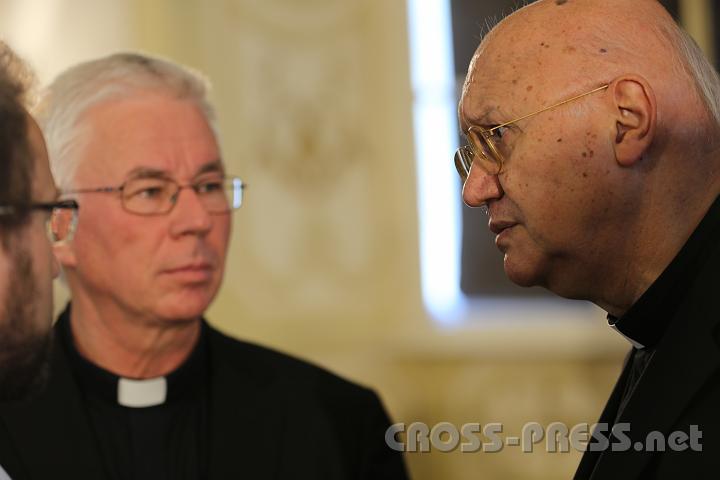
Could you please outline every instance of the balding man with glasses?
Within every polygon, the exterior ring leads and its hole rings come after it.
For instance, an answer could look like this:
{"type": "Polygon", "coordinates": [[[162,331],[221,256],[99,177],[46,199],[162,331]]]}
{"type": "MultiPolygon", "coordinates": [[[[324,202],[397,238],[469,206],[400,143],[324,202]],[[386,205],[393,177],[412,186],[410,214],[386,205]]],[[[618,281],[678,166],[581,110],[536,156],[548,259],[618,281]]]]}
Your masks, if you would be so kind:
{"type": "Polygon", "coordinates": [[[608,324],[629,341],[630,355],[577,472],[578,479],[653,478],[716,478],[720,473],[720,280],[720,77],[697,46],[656,0],[540,0],[507,17],[485,37],[472,60],[459,105],[460,123],[468,143],[455,154],[455,164],[464,186],[463,199],[468,206],[485,208],[509,279],[523,286],[540,285],[563,297],[590,300],[608,312],[608,324]]]}
{"type": "Polygon", "coordinates": [[[224,336],[202,318],[221,285],[233,211],[241,207],[245,183],[226,172],[218,143],[214,112],[207,99],[207,82],[195,72],[169,61],[125,52],[81,64],[60,75],[49,88],[38,107],[40,121],[46,135],[52,167],[64,198],[76,200],[81,208],[75,237],[54,247],[73,298],[55,326],[57,351],[48,392],[30,406],[1,410],[0,440],[13,446],[16,478],[169,479],[287,478],[298,479],[406,479],[402,457],[385,445],[384,436],[389,420],[375,393],[297,359],[224,336]]]}

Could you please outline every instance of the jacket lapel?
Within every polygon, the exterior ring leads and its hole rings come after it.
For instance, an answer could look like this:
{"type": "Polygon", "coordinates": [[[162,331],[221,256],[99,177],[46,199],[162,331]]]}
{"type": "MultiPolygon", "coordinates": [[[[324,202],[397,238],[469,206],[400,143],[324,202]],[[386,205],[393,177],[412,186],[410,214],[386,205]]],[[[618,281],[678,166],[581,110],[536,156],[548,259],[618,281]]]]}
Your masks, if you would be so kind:
{"type": "Polygon", "coordinates": [[[284,395],[273,381],[271,371],[263,378],[258,372],[263,370],[257,365],[249,365],[251,358],[244,358],[236,353],[243,347],[237,341],[231,340],[212,328],[209,328],[210,349],[209,412],[210,444],[209,453],[210,479],[245,478],[260,480],[275,478],[285,417],[284,395]]]}
{"type": "Polygon", "coordinates": [[[76,383],[70,372],[69,365],[58,337],[61,333],[57,324],[54,328],[55,337],[51,368],[51,374],[46,391],[38,398],[29,402],[5,405],[0,411],[0,419],[4,424],[29,478],[39,480],[61,476],[72,473],[73,478],[91,478],[101,480],[106,478],[76,383]]]}
{"type": "MultiPolygon", "coordinates": [[[[666,436],[672,430],[683,411],[706,382],[720,367],[720,352],[712,336],[720,317],[719,307],[714,302],[716,281],[711,273],[711,266],[719,262],[710,261],[703,273],[696,279],[694,287],[683,303],[643,374],[625,408],[621,413],[618,422],[629,422],[631,447],[627,452],[606,451],[602,453],[591,478],[595,480],[606,479],[638,477],[653,456],[654,452],[636,451],[632,447],[637,442],[645,442],[648,433],[655,431],[663,432],[666,436]]],[[[687,426],[676,425],[681,429],[687,432],[687,426]]]]}
{"type": "MultiPolygon", "coordinates": [[[[616,383],[613,389],[610,397],[603,410],[598,423],[611,425],[613,423],[619,407],[622,396],[630,371],[630,361],[632,357],[632,350],[625,357],[621,374],[616,383]]],[[[592,472],[595,467],[602,452],[586,450],[582,457],[574,478],[579,479],[590,478],[592,472]]]]}

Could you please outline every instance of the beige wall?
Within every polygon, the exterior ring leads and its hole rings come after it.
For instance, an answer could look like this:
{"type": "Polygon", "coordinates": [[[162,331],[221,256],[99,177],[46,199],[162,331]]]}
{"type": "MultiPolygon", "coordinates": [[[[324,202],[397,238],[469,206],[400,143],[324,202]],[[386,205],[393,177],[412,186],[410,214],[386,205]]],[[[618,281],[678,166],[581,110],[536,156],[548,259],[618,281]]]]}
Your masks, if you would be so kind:
{"type": "MultiPolygon", "coordinates": [[[[123,48],[138,48],[173,58],[202,70],[213,79],[227,165],[250,184],[246,204],[236,215],[225,285],[207,317],[227,332],[301,355],[379,390],[397,422],[504,422],[507,434],[519,434],[523,422],[594,422],[619,371],[626,343],[606,327],[600,311],[589,311],[588,318],[553,321],[554,311],[537,312],[533,317],[445,328],[436,325],[423,311],[420,294],[412,125],[412,93],[410,89],[405,4],[399,0],[131,0],[0,0],[0,28],[21,53],[31,59],[44,81],[72,62],[123,48]],[[24,29],[35,21],[42,22],[42,28],[24,29]]],[[[523,454],[511,447],[498,454],[413,454],[407,458],[415,479],[508,478],[544,479],[569,477],[577,464],[579,454],[523,454]]],[[[58,304],[66,298],[60,288],[58,304]]]]}
{"type": "Polygon", "coordinates": [[[714,16],[710,14],[713,0],[679,0],[679,14],[681,21],[687,30],[693,37],[706,54],[712,61],[715,65],[716,53],[714,35],[716,26],[712,24],[714,16]]]}

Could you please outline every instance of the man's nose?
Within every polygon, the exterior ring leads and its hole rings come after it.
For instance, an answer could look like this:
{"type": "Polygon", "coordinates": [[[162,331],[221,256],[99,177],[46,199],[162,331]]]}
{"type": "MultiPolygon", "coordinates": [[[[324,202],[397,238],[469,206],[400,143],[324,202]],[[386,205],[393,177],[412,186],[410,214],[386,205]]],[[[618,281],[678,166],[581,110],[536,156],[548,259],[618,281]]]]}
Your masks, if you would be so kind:
{"type": "Polygon", "coordinates": [[[498,199],[503,196],[503,190],[497,175],[490,175],[481,166],[472,165],[468,178],[463,187],[463,199],[465,204],[470,207],[479,207],[486,204],[489,200],[498,199]]]}
{"type": "Polygon", "coordinates": [[[180,236],[186,234],[196,234],[203,235],[210,231],[212,227],[212,216],[208,212],[199,195],[194,189],[189,187],[179,189],[177,194],[176,203],[171,213],[172,218],[171,233],[175,236],[180,236]]]}

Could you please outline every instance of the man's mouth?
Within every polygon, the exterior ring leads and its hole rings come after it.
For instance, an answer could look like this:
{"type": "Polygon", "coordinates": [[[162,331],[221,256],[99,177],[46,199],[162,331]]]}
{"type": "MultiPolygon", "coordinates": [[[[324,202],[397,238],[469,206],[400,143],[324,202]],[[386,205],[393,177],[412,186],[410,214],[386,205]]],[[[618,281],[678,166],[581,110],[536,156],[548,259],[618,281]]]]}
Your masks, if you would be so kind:
{"type": "Polygon", "coordinates": [[[212,278],[212,275],[215,269],[209,262],[193,262],[164,270],[162,273],[185,281],[198,282],[206,281],[212,278]]]}
{"type": "Polygon", "coordinates": [[[505,230],[511,228],[518,223],[507,221],[495,221],[491,219],[488,224],[489,228],[494,234],[499,235],[505,230]]]}

